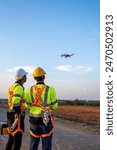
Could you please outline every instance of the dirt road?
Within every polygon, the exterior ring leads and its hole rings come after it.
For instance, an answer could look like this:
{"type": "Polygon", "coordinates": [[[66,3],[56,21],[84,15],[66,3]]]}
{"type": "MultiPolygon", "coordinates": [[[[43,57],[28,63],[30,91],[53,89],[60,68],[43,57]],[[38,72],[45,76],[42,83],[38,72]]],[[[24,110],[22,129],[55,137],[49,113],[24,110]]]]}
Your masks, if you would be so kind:
{"type": "MultiPolygon", "coordinates": [[[[87,129],[89,128],[80,124],[76,124],[76,123],[70,121],[66,121],[61,119],[55,118],[55,129],[53,137],[53,150],[99,150],[100,148],[100,138],[99,133],[93,130],[89,129],[87,129]]],[[[22,146],[21,150],[28,150],[29,148],[29,143],[30,139],[29,130],[28,116],[26,114],[25,125],[25,131],[22,142],[22,146]]],[[[7,135],[3,135],[2,137],[0,134],[0,150],[4,150],[5,145],[7,141],[8,137],[7,135]]],[[[0,121],[5,121],[6,119],[6,110],[5,110],[2,108],[0,108],[0,121]]],[[[40,144],[39,149],[41,150],[41,141],[40,144]]]]}

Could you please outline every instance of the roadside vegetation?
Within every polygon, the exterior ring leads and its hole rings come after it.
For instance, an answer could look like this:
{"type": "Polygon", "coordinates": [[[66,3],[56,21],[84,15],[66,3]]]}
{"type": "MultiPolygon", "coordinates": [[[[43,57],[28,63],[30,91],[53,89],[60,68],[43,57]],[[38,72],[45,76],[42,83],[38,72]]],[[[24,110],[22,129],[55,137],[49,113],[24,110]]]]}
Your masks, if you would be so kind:
{"type": "Polygon", "coordinates": [[[59,105],[58,109],[54,112],[54,116],[68,120],[74,121],[77,122],[85,123],[89,125],[93,125],[93,126],[95,125],[99,127],[100,125],[100,101],[86,101],[76,100],[72,101],[68,100],[59,100],[59,105]]]}
{"type": "Polygon", "coordinates": [[[86,123],[90,125],[99,125],[100,123],[100,109],[99,107],[89,106],[81,106],[65,105],[60,105],[56,111],[54,112],[54,116],[56,116],[56,117],[65,119],[73,121],[78,122],[86,123]]]}
{"type": "Polygon", "coordinates": [[[61,105],[74,105],[87,106],[100,106],[100,101],[98,100],[93,100],[95,101],[89,100],[80,100],[76,99],[74,100],[58,100],[60,106],[61,105]]]}
{"type": "MultiPolygon", "coordinates": [[[[73,121],[78,122],[85,123],[89,125],[95,125],[99,126],[100,124],[100,101],[93,101],[77,100],[58,100],[59,105],[58,109],[53,112],[54,116],[60,118],[73,121]]],[[[4,99],[0,100],[0,107],[8,108],[7,107],[7,99],[4,99]]]]}

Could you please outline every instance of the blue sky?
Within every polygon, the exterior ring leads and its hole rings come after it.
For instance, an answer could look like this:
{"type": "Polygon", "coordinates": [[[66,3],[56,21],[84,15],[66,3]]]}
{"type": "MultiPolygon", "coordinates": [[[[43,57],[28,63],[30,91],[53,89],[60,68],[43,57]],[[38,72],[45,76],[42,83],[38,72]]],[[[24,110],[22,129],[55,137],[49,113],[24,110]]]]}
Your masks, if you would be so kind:
{"type": "Polygon", "coordinates": [[[95,100],[100,99],[100,80],[99,82],[100,68],[99,64],[100,62],[100,2],[99,0],[33,0],[1,0],[0,3],[0,97],[7,98],[7,91],[10,85],[14,83],[14,72],[20,67],[24,68],[29,72],[27,82],[24,84],[25,88],[35,83],[34,79],[33,79],[31,74],[35,67],[39,66],[45,69],[46,73],[46,78],[45,82],[49,85],[55,87],[57,94],[58,99],[86,99],[95,100]],[[75,55],[70,58],[61,58],[62,53],[75,53],[75,55]]]}

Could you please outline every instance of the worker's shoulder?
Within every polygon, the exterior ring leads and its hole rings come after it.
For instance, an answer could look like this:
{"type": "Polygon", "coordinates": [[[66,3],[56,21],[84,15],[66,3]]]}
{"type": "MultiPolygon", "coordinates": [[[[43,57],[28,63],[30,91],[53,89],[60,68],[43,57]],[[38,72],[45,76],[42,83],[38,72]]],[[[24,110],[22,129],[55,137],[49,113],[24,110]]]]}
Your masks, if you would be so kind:
{"type": "Polygon", "coordinates": [[[21,84],[15,83],[9,88],[15,89],[14,90],[18,88],[23,88],[23,86],[21,84]]]}
{"type": "Polygon", "coordinates": [[[36,85],[32,85],[28,87],[27,87],[26,91],[30,91],[32,89],[33,90],[36,85]]]}
{"type": "Polygon", "coordinates": [[[21,85],[17,83],[15,83],[8,89],[13,91],[15,92],[16,91],[23,91],[24,89],[25,88],[21,85]]]}
{"type": "Polygon", "coordinates": [[[55,91],[55,88],[53,86],[47,85],[45,86],[49,88],[49,91],[55,91]]]}
{"type": "Polygon", "coordinates": [[[24,90],[24,87],[20,84],[16,83],[14,87],[14,89],[24,90]]]}
{"type": "MultiPolygon", "coordinates": [[[[45,86],[41,84],[38,84],[38,85],[33,85],[27,88],[27,90],[30,90],[32,87],[32,89],[36,86],[39,88],[42,88],[40,87],[45,86]]],[[[45,88],[48,88],[50,90],[55,90],[55,88],[54,87],[49,85],[44,85],[47,87],[45,88]]]]}

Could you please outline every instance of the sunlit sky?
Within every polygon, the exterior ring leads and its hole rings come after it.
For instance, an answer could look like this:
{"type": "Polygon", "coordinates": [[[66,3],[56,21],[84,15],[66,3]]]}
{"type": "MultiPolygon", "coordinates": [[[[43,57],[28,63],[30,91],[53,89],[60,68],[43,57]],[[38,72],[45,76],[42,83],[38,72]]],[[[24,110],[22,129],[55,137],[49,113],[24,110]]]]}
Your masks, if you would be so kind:
{"type": "Polygon", "coordinates": [[[39,66],[46,70],[46,78],[45,83],[51,86],[55,87],[57,94],[57,99],[77,99],[96,100],[100,100],[100,65],[99,67],[100,59],[100,4],[100,0],[32,0],[0,0],[0,98],[7,98],[7,93],[9,86],[15,82],[14,72],[19,68],[23,68],[29,73],[27,77],[27,81],[24,85],[25,89],[29,86],[36,83],[35,82],[32,76],[32,73],[35,68],[39,66]],[[62,53],[67,53],[71,54],[74,53],[76,54],[69,58],[60,57],[62,53]]]}

